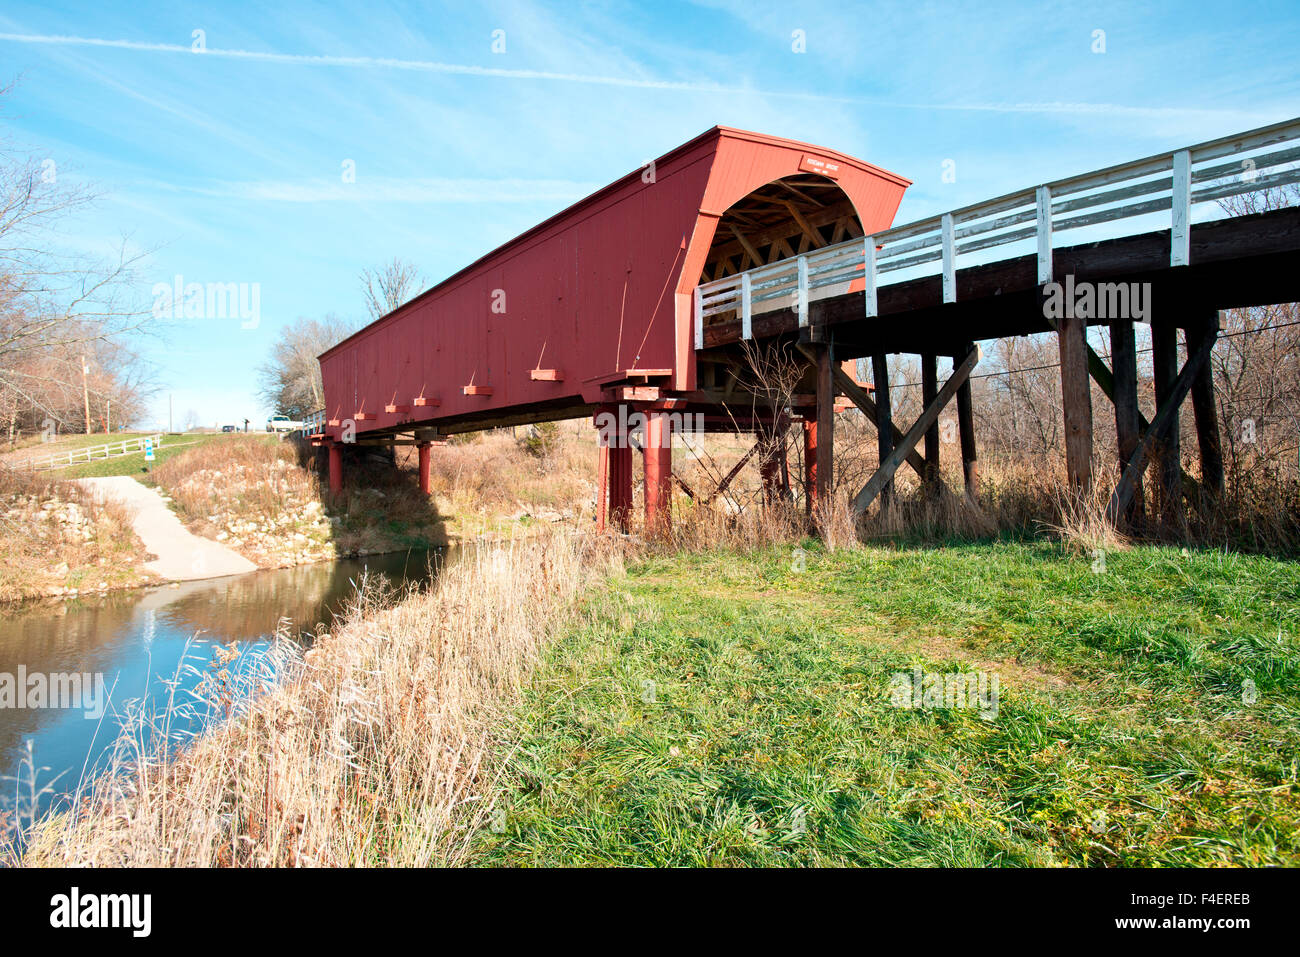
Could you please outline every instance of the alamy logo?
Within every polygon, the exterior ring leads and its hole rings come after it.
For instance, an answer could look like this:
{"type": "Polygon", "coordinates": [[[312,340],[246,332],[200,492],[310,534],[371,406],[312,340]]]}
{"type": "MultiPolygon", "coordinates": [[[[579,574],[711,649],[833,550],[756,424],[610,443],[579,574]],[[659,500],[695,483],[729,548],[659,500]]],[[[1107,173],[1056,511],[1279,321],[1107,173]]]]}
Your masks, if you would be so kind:
{"type": "Polygon", "coordinates": [[[1116,319],[1149,322],[1151,307],[1151,283],[1108,283],[1076,282],[1073,274],[1067,274],[1064,283],[1052,282],[1044,285],[1043,315],[1049,319],[1073,318],[1092,319],[1116,319]]]}
{"type": "Polygon", "coordinates": [[[256,329],[260,321],[260,283],[185,282],[183,275],[176,274],[173,283],[159,282],[152,287],[153,304],[152,315],[160,319],[216,319],[239,318],[241,329],[256,329]]]}
{"type": "Polygon", "coordinates": [[[918,666],[910,672],[898,672],[891,677],[889,697],[892,707],[914,709],[965,709],[978,710],[982,719],[993,720],[997,716],[999,704],[999,680],[997,675],[990,675],[984,672],[959,672],[943,673],[925,672],[918,666]]]}
{"type": "Polygon", "coordinates": [[[20,665],[16,674],[0,672],[0,709],[38,709],[83,710],[87,719],[97,720],[104,715],[108,697],[103,674],[28,672],[24,665],[20,665]]]}
{"type": "Polygon", "coordinates": [[[95,928],[130,928],[136,938],[149,937],[151,932],[151,894],[83,894],[74,886],[69,894],[57,894],[51,898],[50,927],[60,929],[95,928]]]}
{"type": "MultiPolygon", "coordinates": [[[[649,418],[645,413],[638,411],[629,411],[628,406],[620,404],[617,413],[606,411],[597,414],[595,419],[600,445],[613,448],[630,447],[645,447],[649,418]]],[[[673,413],[653,413],[666,419],[665,426],[661,434],[661,447],[667,448],[673,434],[693,436],[705,434],[704,417],[702,413],[673,413]]]]}

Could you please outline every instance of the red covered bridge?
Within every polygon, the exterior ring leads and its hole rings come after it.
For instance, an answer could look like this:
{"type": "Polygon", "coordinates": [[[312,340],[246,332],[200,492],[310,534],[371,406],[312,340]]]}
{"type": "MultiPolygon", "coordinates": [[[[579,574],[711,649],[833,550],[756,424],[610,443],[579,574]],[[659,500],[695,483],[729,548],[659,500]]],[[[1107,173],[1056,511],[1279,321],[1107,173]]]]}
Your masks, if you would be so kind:
{"type": "Polygon", "coordinates": [[[832,149],[717,127],[530,230],[324,353],[325,424],[312,440],[329,448],[331,489],[341,489],[342,445],[417,444],[426,492],[430,443],[447,434],[592,414],[600,437],[598,522],[625,528],[632,501],[633,450],[644,452],[646,529],[666,524],[672,482],[671,433],[682,428],[753,431],[772,438],[755,444],[767,490],[783,485],[787,428],[803,430],[806,506],[829,499],[837,396],[857,406],[876,427],[880,464],[852,501],[855,513],[891,499],[895,471],[907,464],[928,484],[940,485],[938,419],[948,402],[956,402],[966,491],[978,481],[970,383],[980,340],[1053,332],[1059,345],[1067,475],[1076,490],[1091,484],[1093,463],[1092,382],[1114,405],[1120,480],[1111,501],[1111,518],[1139,521],[1146,466],[1156,461],[1159,506],[1171,510],[1194,484],[1183,472],[1177,419],[1190,395],[1201,458],[1200,483],[1212,501],[1224,482],[1210,354],[1219,331],[1218,309],[1296,301],[1300,259],[1300,208],[1278,208],[1268,192],[1300,182],[1300,118],[1035,186],[891,229],[907,180],[832,149]],[[904,433],[892,419],[886,356],[906,352],[921,357],[924,411],[904,433]],[[1150,325],[1156,413],[1149,422],[1138,407],[1135,322],[1150,325]],[[774,391],[764,360],[775,344],[794,357],[793,376],[774,391]],[[841,366],[864,356],[871,359],[875,397],[841,366]],[[1086,337],[1090,325],[1108,328],[1111,356],[1099,356],[1086,337]],[[1060,235],[1104,225],[1103,238],[1058,247],[1060,235]],[[940,386],[938,358],[951,358],[952,372],[940,386]],[[1253,199],[1224,208],[1225,199],[1252,194],[1253,199]]]}
{"type": "Polygon", "coordinates": [[[527,231],[324,353],[320,358],[326,402],[326,425],[315,440],[330,447],[331,489],[341,488],[341,443],[419,445],[425,487],[430,442],[445,434],[594,414],[614,426],[602,432],[600,521],[624,523],[631,499],[633,445],[645,448],[647,526],[663,521],[671,480],[672,423],[703,421],[706,428],[734,428],[734,416],[721,413],[726,376],[697,364],[694,295],[697,285],[881,230],[891,224],[909,180],[833,150],[718,126],[527,231]],[[645,427],[626,434],[643,416],[645,427]]]}

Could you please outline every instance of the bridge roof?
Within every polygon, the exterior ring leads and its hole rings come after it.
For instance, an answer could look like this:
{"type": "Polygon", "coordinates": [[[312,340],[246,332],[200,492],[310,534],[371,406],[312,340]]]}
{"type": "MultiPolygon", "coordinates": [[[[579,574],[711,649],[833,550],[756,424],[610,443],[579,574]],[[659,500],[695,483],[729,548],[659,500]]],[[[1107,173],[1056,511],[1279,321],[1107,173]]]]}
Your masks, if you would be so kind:
{"type": "MultiPolygon", "coordinates": [[[[376,325],[382,324],[394,315],[456,283],[464,277],[508,255],[514,249],[545,233],[549,229],[566,221],[580,219],[583,213],[626,188],[640,182],[645,170],[644,166],[636,169],[538,223],[458,270],[412,299],[364,327],[325,351],[320,357],[324,358],[376,325]]],[[[670,169],[677,160],[690,157],[703,149],[715,150],[722,139],[756,146],[801,150],[819,157],[832,159],[844,165],[889,181],[904,189],[912,184],[911,180],[841,152],[801,141],[721,125],[717,125],[653,160],[657,171],[670,169]]],[[[713,194],[727,194],[735,173],[718,169],[716,182],[709,182],[713,194]]],[[[713,212],[719,215],[726,210],[710,210],[701,204],[701,212],[713,212]]]]}
{"type": "Polygon", "coordinates": [[[692,327],[693,292],[703,273],[744,268],[744,263],[788,256],[805,241],[819,247],[836,235],[871,233],[890,226],[909,180],[846,154],[794,140],[719,126],[708,130],[514,237],[320,355],[329,420],[356,419],[359,432],[388,432],[466,422],[489,423],[532,411],[572,411],[600,402],[604,385],[629,369],[657,370],[663,386],[676,390],[695,389],[696,367],[692,327]]]}

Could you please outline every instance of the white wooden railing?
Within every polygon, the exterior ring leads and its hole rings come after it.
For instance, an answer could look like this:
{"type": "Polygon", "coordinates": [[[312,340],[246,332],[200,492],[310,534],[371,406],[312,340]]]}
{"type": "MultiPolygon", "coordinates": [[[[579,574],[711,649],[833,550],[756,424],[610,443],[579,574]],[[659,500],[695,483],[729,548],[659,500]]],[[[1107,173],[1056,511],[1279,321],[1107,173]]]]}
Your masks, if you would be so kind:
{"type": "Polygon", "coordinates": [[[865,318],[876,317],[881,275],[939,261],[944,303],[957,301],[956,278],[959,257],[1024,240],[1036,239],[1038,283],[1051,282],[1054,235],[1094,225],[1170,211],[1172,266],[1189,265],[1192,206],[1300,182],[1300,146],[1269,150],[1279,144],[1300,140],[1300,117],[1251,131],[1038,186],[807,253],[699,285],[694,297],[696,349],[704,348],[704,328],[710,317],[739,312],[742,338],[751,339],[754,314],[793,308],[802,327],[809,323],[808,303],[847,292],[850,282],[865,279],[865,318]]]}
{"type": "Polygon", "coordinates": [[[302,428],[297,430],[293,434],[299,433],[309,437],[314,434],[322,432],[326,423],[326,412],[323,410],[318,410],[305,417],[302,428]]]}
{"type": "Polygon", "coordinates": [[[66,452],[52,453],[42,456],[29,458],[12,463],[12,467],[19,469],[44,470],[67,467],[76,464],[143,451],[146,441],[151,442],[154,449],[162,447],[163,434],[155,434],[151,436],[142,436],[66,452]]]}

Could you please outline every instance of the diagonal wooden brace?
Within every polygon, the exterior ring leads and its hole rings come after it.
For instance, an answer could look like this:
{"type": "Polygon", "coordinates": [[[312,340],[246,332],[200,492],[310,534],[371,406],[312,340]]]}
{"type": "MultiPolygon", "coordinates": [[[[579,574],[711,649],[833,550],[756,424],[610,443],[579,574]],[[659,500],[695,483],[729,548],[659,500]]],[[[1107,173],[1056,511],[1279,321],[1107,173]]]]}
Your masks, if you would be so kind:
{"type": "Polygon", "coordinates": [[[943,409],[967,380],[981,357],[981,352],[978,348],[969,354],[948,379],[933,401],[925,409],[911,428],[898,442],[893,450],[853,500],[852,506],[855,513],[860,514],[864,512],[886,484],[890,481],[901,464],[913,450],[924,434],[937,420],[943,409]]]}
{"type": "Polygon", "coordinates": [[[724,493],[734,479],[738,475],[745,465],[759,450],[764,443],[761,437],[741,458],[722,480],[717,487],[703,499],[704,504],[708,504],[724,493]]]}
{"type": "Polygon", "coordinates": [[[1217,330],[1211,330],[1202,340],[1194,353],[1190,355],[1175,381],[1166,402],[1160,407],[1126,466],[1107,508],[1107,518],[1112,524],[1126,511],[1134,493],[1137,480],[1145,469],[1155,443],[1163,440],[1175,415],[1189,392],[1195,378],[1209,358],[1217,336],[1217,330]]]}
{"type": "MultiPolygon", "coordinates": [[[[860,409],[873,425],[877,420],[877,407],[875,402],[863,388],[837,364],[831,369],[836,387],[860,409]]],[[[913,450],[907,456],[906,461],[919,476],[925,477],[925,463],[923,458],[913,450]]],[[[896,447],[903,440],[903,433],[891,423],[894,443],[896,447]]],[[[800,344],[799,349],[810,361],[816,361],[800,344]]]]}
{"type": "MultiPolygon", "coordinates": [[[[1115,403],[1115,389],[1113,372],[1102,357],[1097,353],[1090,343],[1086,343],[1088,368],[1092,378],[1110,401],[1115,403]]],[[[1184,492],[1190,494],[1196,489],[1196,482],[1184,470],[1182,476],[1184,492]]],[[[1139,409],[1138,414],[1139,434],[1145,434],[1152,426],[1139,409]]],[[[1046,320],[1051,329],[1059,331],[1057,323],[1048,316],[1046,320]]]]}

